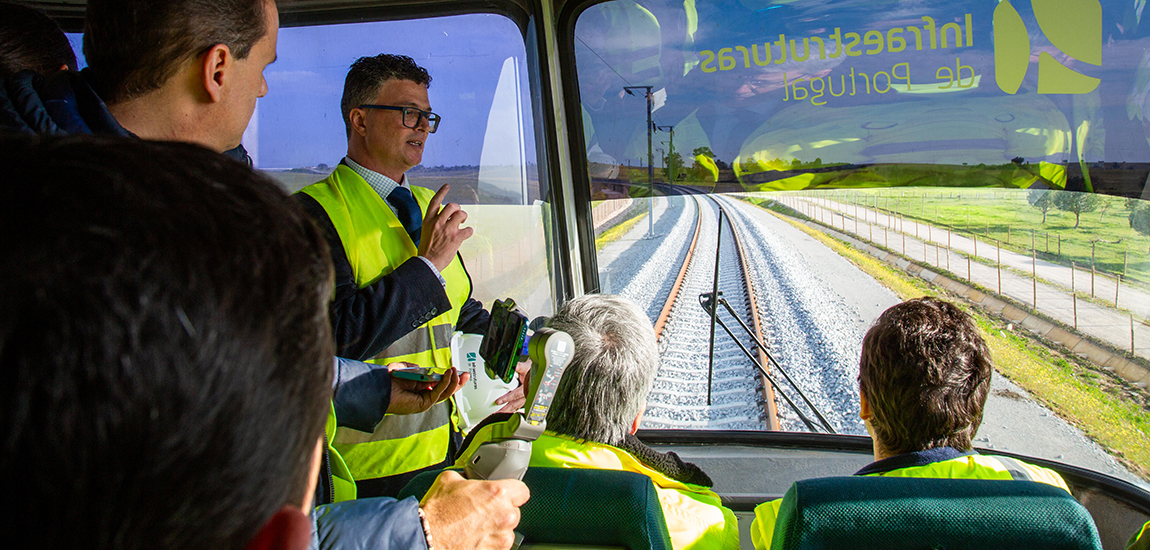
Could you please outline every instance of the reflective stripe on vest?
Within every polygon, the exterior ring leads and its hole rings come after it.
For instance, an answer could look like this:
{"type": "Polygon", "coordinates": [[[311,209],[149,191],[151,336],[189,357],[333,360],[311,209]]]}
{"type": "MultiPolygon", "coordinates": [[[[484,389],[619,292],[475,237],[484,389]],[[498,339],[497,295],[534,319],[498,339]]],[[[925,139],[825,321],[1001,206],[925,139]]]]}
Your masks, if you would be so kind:
{"type": "MultiPolygon", "coordinates": [[[[338,234],[358,285],[363,288],[377,281],[417,254],[417,249],[391,208],[364,180],[342,163],[329,177],[301,190],[323,207],[338,234]]],[[[417,470],[443,461],[446,457],[451,431],[459,424],[455,409],[446,402],[418,415],[408,415],[403,422],[394,422],[395,416],[386,417],[371,434],[343,428],[336,430],[334,447],[342,457],[356,480],[381,478],[417,470]]],[[[441,273],[446,283],[445,291],[453,307],[406,335],[368,362],[379,364],[407,362],[443,370],[451,368],[450,340],[461,308],[471,294],[470,279],[457,256],[441,273]]],[[[435,192],[424,188],[411,186],[412,194],[424,212],[435,192]]]]}
{"type": "Polygon", "coordinates": [[[866,474],[890,477],[933,478],[954,479],[981,479],[1024,480],[1043,483],[1059,487],[1069,492],[1069,489],[1060,475],[1052,470],[1018,461],[1007,457],[973,454],[927,464],[920,466],[913,466],[875,474],[866,474]]]}
{"type": "Polygon", "coordinates": [[[402,337],[374,358],[380,362],[385,362],[389,358],[432,352],[447,348],[449,353],[451,340],[454,333],[454,326],[449,324],[442,324],[429,327],[431,331],[423,330],[415,330],[402,337]]]}
{"type": "Polygon", "coordinates": [[[356,479],[371,479],[404,473],[442,462],[446,457],[450,441],[449,420],[451,411],[445,403],[433,407],[423,414],[409,415],[386,415],[371,433],[345,428],[338,429],[333,445],[348,464],[354,465],[355,471],[368,473],[366,477],[356,477],[356,479]],[[414,463],[424,464],[414,468],[408,466],[414,463]],[[370,475],[376,472],[384,472],[384,475],[370,475]],[[387,439],[379,439],[380,434],[386,435],[387,439]]]}
{"type": "Polygon", "coordinates": [[[1031,481],[1035,481],[1035,477],[1019,462],[1009,457],[1003,456],[991,456],[991,458],[1002,464],[1013,480],[1031,481]]]}

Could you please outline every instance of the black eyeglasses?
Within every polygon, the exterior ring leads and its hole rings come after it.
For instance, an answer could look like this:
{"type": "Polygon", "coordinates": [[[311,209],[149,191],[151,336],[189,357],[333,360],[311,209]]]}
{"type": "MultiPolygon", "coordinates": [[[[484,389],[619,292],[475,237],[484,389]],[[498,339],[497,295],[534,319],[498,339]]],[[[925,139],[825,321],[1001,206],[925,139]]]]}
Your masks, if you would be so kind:
{"type": "Polygon", "coordinates": [[[402,112],[403,120],[403,125],[408,128],[414,129],[418,128],[424,118],[429,124],[428,133],[435,133],[439,124],[441,119],[440,115],[428,111],[424,111],[413,107],[405,107],[382,105],[377,105],[365,104],[358,107],[364,109],[393,110],[402,112]]]}

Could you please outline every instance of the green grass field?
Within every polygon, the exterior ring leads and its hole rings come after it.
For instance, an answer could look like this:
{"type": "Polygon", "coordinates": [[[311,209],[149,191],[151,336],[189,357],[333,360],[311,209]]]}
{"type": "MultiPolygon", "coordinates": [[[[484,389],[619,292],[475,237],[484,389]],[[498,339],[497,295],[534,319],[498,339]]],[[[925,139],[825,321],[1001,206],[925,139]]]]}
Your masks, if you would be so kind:
{"type": "Polygon", "coordinates": [[[1099,195],[1100,202],[1095,210],[1080,214],[1079,228],[1075,228],[1075,214],[1050,207],[1044,224],[1042,212],[1028,203],[1026,190],[982,190],[906,188],[902,189],[807,191],[806,195],[874,208],[977,237],[981,240],[998,240],[1005,248],[1029,254],[1032,242],[1039,258],[1066,265],[1072,262],[1089,269],[1093,244],[1095,266],[1098,271],[1113,275],[1121,274],[1125,280],[1150,287],[1150,237],[1140,234],[1129,226],[1126,199],[1099,195]]]}
{"type": "MultiPolygon", "coordinates": [[[[1150,479],[1150,406],[1146,395],[1112,374],[1104,372],[1081,359],[1054,349],[1023,331],[1011,331],[1005,322],[992,317],[973,307],[963,306],[972,314],[983,333],[992,354],[997,371],[1028,391],[1043,404],[1080,429],[1144,479],[1150,479]]],[[[844,257],[905,300],[927,295],[958,301],[944,291],[806,225],[794,222],[789,216],[779,216],[844,257]]],[[[753,198],[750,202],[767,209],[767,205],[753,198]]]]}

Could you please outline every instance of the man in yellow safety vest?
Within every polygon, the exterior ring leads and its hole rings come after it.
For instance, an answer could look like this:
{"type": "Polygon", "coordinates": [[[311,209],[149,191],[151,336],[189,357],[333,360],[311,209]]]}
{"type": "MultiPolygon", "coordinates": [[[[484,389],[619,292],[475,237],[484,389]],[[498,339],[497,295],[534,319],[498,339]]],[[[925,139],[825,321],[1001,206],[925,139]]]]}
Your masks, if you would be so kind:
{"type": "MultiPolygon", "coordinates": [[[[457,254],[460,244],[472,235],[472,229],[460,227],[468,215],[456,204],[441,205],[449,187],[445,185],[437,192],[409,185],[404,173],[421,162],[425,141],[438,127],[440,117],[432,112],[427,92],[431,77],[408,56],[382,54],[356,60],[346,78],[341,106],[348,137],[348,154],[329,177],[304,189],[296,196],[328,236],[336,274],[336,289],[331,313],[338,356],[379,364],[426,367],[444,375],[450,396],[463,382],[451,368],[450,342],[454,332],[484,333],[490,315],[472,298],[470,278],[457,254]]],[[[341,421],[332,441],[356,482],[358,496],[393,496],[418,472],[444,466],[459,444],[457,413],[449,400],[418,414],[387,415],[375,426],[347,426],[341,421]]],[[[392,378],[392,386],[430,384],[392,378]]]]}
{"type": "MultiPolygon", "coordinates": [[[[923,297],[893,306],[884,312],[864,337],[860,362],[860,414],[872,439],[875,460],[854,475],[925,478],[1026,480],[1052,485],[1069,491],[1065,481],[1054,471],[1007,457],[982,455],[972,449],[971,442],[980,425],[993,371],[990,352],[970,316],[951,303],[933,298],[923,297]]],[[[751,528],[752,541],[756,549],[770,548],[782,499],[758,505],[751,528]]]]}

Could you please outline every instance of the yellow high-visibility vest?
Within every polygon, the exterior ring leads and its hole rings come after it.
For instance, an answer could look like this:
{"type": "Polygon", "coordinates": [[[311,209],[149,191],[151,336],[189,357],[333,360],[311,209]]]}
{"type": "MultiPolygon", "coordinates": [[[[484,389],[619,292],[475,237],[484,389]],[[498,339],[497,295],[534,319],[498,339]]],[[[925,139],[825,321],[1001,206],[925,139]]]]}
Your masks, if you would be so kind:
{"type": "MultiPolygon", "coordinates": [[[[341,163],[329,177],[301,190],[317,201],[327,213],[339,237],[359,287],[367,287],[417,254],[417,248],[388,204],[353,170],[341,163]]],[[[376,479],[410,472],[442,462],[446,457],[452,430],[458,426],[457,412],[449,401],[434,406],[424,413],[413,415],[386,415],[371,433],[341,427],[337,429],[332,446],[339,452],[355,480],[376,479]]],[[[378,364],[407,362],[444,371],[452,367],[450,343],[461,308],[471,294],[470,279],[457,256],[441,274],[446,282],[446,292],[452,307],[404,336],[367,362],[378,364]]],[[[428,189],[411,186],[411,192],[424,213],[435,192],[428,189]]]]}
{"type": "Polygon", "coordinates": [[[325,425],[325,435],[327,443],[327,450],[331,476],[330,483],[332,493],[331,504],[355,499],[357,495],[355,481],[340,454],[332,446],[333,437],[337,429],[337,423],[333,403],[325,425]]]}

